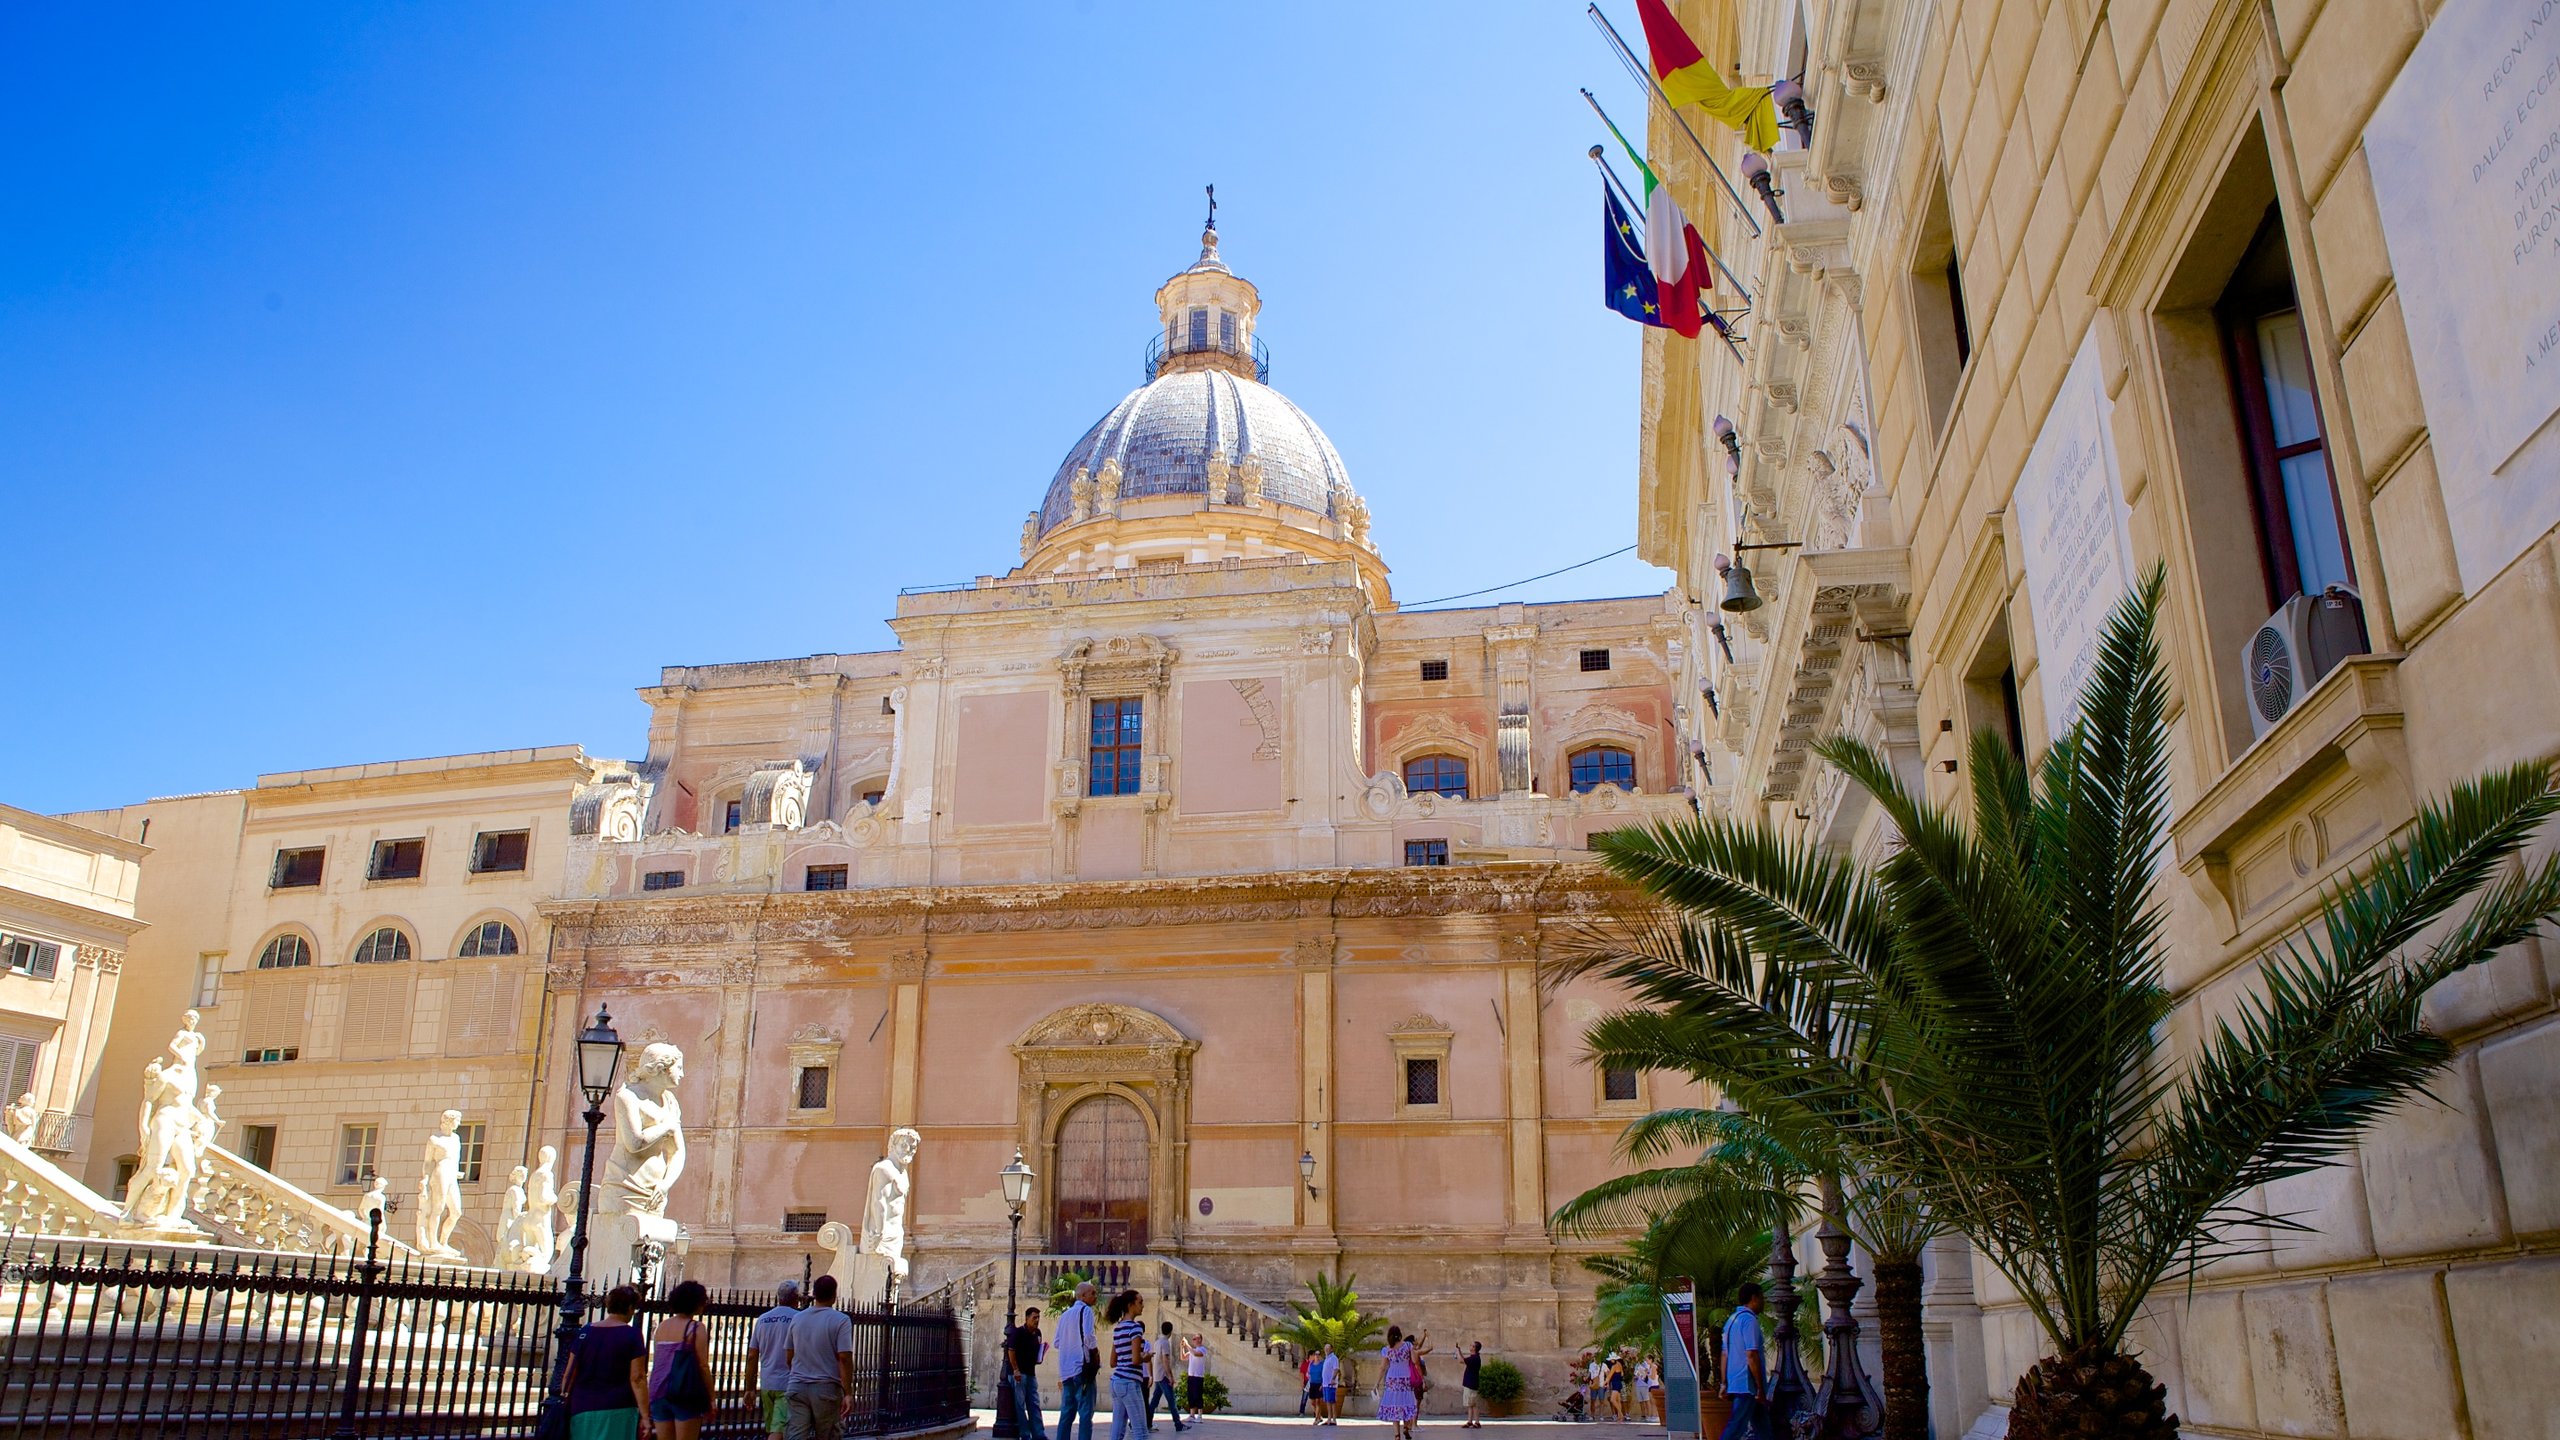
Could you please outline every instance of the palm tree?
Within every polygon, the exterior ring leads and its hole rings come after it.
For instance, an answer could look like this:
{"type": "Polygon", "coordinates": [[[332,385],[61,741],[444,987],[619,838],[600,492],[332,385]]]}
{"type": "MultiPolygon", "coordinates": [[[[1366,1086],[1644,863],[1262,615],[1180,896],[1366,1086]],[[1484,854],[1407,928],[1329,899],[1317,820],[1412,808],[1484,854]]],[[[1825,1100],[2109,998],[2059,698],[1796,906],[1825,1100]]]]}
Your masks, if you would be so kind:
{"type": "Polygon", "coordinates": [[[1595,1343],[1606,1350],[1631,1345],[1650,1351],[1659,1347],[1664,1284],[1673,1277],[1688,1277],[1701,1301],[1701,1324],[1706,1324],[1707,1297],[1731,1297],[1746,1282],[1758,1282],[1765,1274],[1770,1238],[1766,1230],[1741,1231],[1658,1216],[1617,1250],[1583,1258],[1582,1266],[1599,1277],[1592,1322],[1595,1343]]]}
{"type": "Polygon", "coordinates": [[[1361,1352],[1382,1350],[1386,1319],[1359,1311],[1355,1276],[1349,1274],[1336,1281],[1320,1272],[1308,1282],[1314,1305],[1291,1301],[1292,1317],[1271,1332],[1278,1338],[1311,1354],[1319,1354],[1330,1344],[1343,1363],[1343,1390],[1353,1389],[1356,1356],[1361,1352]]]}
{"type": "Polygon", "coordinates": [[[2560,808],[2553,765],[2534,762],[2482,775],[2429,805],[2362,870],[2330,890],[2316,919],[2262,956],[2254,987],[2190,1054],[2167,1050],[2162,911],[2153,891],[2167,815],[2169,685],[2152,635],[2163,583],[2156,568],[2109,620],[2078,719],[2029,772],[1994,733],[1973,738],[1970,822],[1916,795],[1873,747],[1835,736],[1818,750],[1875,800],[1900,833],[1899,849],[1870,869],[1762,822],[1711,817],[1594,837],[1604,861],[1661,903],[1575,965],[1619,978],[1663,1020],[1649,1039],[1631,1030],[1609,1063],[1672,1069],[1715,1081],[1747,1109],[1791,1109],[1818,1120],[1877,1182],[1901,1186],[2011,1280],[2054,1349],[2018,1381],[2008,1433],[2017,1438],[2175,1435],[2159,1386],[2126,1347],[2126,1334],[2156,1283],[2231,1248],[2244,1226],[2301,1227],[2248,1201],[2255,1187],[2334,1164],[2376,1120],[2418,1095],[2453,1051],[2422,1023],[2421,1000],[2434,984],[2528,937],[2560,910],[2560,859],[2519,860],[2533,831],[2560,808]]]}

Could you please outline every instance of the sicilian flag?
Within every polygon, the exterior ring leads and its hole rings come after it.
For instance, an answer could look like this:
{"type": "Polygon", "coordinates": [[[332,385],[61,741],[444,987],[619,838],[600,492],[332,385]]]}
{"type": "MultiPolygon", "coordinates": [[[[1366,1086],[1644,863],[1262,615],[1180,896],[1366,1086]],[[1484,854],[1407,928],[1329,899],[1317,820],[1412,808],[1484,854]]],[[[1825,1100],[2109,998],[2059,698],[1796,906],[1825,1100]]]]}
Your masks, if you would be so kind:
{"type": "Polygon", "coordinates": [[[1664,0],[1637,0],[1638,12],[1648,44],[1653,71],[1665,97],[1674,105],[1693,104],[1741,135],[1749,148],[1766,153],[1776,149],[1780,126],[1769,88],[1729,86],[1708,62],[1664,0]]]}
{"type": "MultiPolygon", "coordinates": [[[[1708,282],[1704,241],[1667,189],[1613,123],[1609,127],[1643,177],[1645,192],[1645,240],[1643,248],[1663,323],[1685,337],[1696,338],[1702,327],[1702,293],[1708,282]]],[[[1613,221],[1622,218],[1612,201],[1613,221]]]]}

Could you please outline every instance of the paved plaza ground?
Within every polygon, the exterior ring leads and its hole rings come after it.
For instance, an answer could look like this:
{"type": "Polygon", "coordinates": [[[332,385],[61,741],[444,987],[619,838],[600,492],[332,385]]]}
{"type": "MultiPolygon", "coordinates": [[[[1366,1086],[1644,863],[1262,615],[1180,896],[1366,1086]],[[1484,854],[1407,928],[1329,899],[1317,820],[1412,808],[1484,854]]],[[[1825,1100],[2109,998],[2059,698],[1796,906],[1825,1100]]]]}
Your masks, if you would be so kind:
{"type": "MultiPolygon", "coordinates": [[[[1659,1426],[1609,1422],[1567,1423],[1545,1416],[1486,1420],[1486,1431],[1499,1429],[1517,1440],[1560,1440],[1567,1435],[1587,1440],[1637,1440],[1641,1437],[1662,1437],[1666,1432],[1659,1426]]],[[[1220,1415],[1210,1417],[1184,1436],[1202,1440],[1281,1440],[1293,1426],[1300,1430],[1313,1430],[1308,1420],[1285,1416],[1220,1415]]],[[[1374,1418],[1346,1414],[1332,1433],[1384,1434],[1389,1427],[1374,1418]]],[[[1426,1415],[1416,1433],[1442,1433],[1454,1439],[1463,1434],[1456,1417],[1426,1415]]],[[[993,1410],[981,1408],[973,1412],[982,1436],[993,1428],[993,1410]]],[[[1095,1440],[1108,1440],[1108,1411],[1096,1412],[1095,1440]]],[[[1158,1440],[1173,1440],[1171,1426],[1160,1419],[1154,1433],[1158,1440]]],[[[1049,1440],[1057,1440],[1055,1428],[1049,1428],[1049,1440]]]]}

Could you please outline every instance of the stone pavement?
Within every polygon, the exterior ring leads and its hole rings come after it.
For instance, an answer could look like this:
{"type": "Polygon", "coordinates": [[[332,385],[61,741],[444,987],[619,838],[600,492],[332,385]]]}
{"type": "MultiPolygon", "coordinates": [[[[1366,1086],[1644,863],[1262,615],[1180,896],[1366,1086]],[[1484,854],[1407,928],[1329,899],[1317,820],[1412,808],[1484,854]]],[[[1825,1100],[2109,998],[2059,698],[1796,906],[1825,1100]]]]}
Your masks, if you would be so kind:
{"type": "MultiPolygon", "coordinates": [[[[1217,1415],[1184,1432],[1184,1440],[1283,1440],[1295,1432],[1373,1437],[1388,1434],[1388,1426],[1374,1418],[1346,1414],[1338,1426],[1317,1429],[1307,1420],[1286,1416],[1217,1415]]],[[[1666,1432],[1658,1426],[1606,1422],[1574,1423],[1525,1416],[1507,1419],[1487,1419],[1485,1433],[1499,1431],[1513,1440],[1662,1440],[1666,1432]]],[[[1426,1415],[1417,1428],[1417,1436],[1429,1434],[1455,1440],[1465,1434],[1455,1416],[1426,1415]]],[[[1095,1440],[1108,1440],[1109,1411],[1098,1410],[1095,1417],[1095,1440]]],[[[982,1437],[993,1426],[993,1410],[979,1409],[974,1412],[982,1437]]],[[[1171,1425],[1160,1418],[1154,1432],[1155,1440],[1174,1440],[1171,1425]]],[[[1054,1407],[1044,1417],[1044,1425],[1055,1419],[1054,1407]]],[[[1053,1425],[1048,1440],[1058,1440],[1053,1425]]]]}

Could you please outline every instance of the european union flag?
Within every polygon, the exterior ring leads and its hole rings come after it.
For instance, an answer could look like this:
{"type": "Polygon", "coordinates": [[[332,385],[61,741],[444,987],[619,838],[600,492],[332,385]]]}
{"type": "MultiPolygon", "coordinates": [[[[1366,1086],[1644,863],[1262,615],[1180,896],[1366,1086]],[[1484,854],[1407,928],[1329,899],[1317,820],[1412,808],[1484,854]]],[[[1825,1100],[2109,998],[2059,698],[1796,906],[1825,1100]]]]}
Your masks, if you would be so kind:
{"type": "Polygon", "coordinates": [[[1603,180],[1605,234],[1605,305],[1623,315],[1647,326],[1668,327],[1660,308],[1657,282],[1640,249],[1637,229],[1603,180]]]}

